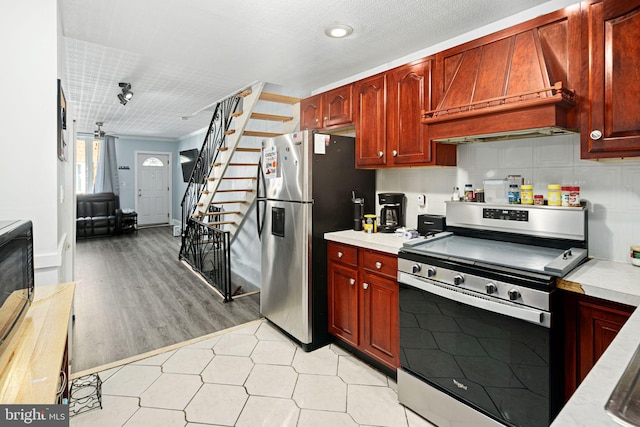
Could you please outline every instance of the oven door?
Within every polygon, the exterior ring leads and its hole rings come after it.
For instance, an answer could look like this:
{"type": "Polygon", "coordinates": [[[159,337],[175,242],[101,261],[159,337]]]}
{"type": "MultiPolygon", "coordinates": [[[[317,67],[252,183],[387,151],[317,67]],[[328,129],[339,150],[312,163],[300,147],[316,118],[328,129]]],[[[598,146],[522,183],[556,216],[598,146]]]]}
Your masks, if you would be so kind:
{"type": "Polygon", "coordinates": [[[550,390],[552,373],[550,368],[551,354],[551,313],[508,302],[497,300],[426,279],[399,272],[400,292],[400,329],[401,369],[398,374],[399,401],[440,426],[453,425],[486,425],[549,426],[551,419],[550,390]]]}

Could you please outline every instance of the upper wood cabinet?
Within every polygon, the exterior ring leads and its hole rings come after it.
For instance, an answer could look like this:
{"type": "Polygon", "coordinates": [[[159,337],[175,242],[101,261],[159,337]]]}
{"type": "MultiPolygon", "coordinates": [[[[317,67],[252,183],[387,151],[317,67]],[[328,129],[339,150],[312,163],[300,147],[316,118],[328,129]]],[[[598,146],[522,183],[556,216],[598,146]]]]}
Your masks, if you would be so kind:
{"type": "Polygon", "coordinates": [[[421,112],[432,108],[432,97],[431,72],[434,60],[430,58],[424,58],[387,72],[387,105],[386,109],[387,125],[387,145],[391,155],[388,159],[388,163],[393,166],[417,164],[426,165],[432,164],[447,165],[456,165],[456,146],[438,146],[428,138],[427,126],[421,124],[421,112]],[[441,159],[437,162],[436,153],[441,159]]]}
{"type": "Polygon", "coordinates": [[[584,82],[583,99],[581,106],[581,157],[585,159],[632,157],[640,156],[640,80],[637,75],[640,68],[640,0],[600,0],[598,1],[587,1],[582,4],[582,58],[584,82]]]}
{"type": "Polygon", "coordinates": [[[354,102],[356,134],[356,165],[361,168],[382,167],[443,165],[456,166],[456,147],[451,145],[441,145],[430,141],[427,132],[427,127],[421,124],[421,111],[431,108],[431,73],[433,58],[429,57],[396,68],[355,83],[354,88],[355,97],[354,102]]]}
{"type": "Polygon", "coordinates": [[[354,119],[356,130],[356,167],[377,167],[386,165],[387,156],[386,133],[386,74],[379,74],[359,81],[354,84],[354,92],[355,96],[354,105],[355,114],[354,119]]]}
{"type": "Polygon", "coordinates": [[[301,129],[333,129],[351,126],[353,123],[352,98],[353,85],[349,84],[302,100],[300,104],[301,124],[301,129]]]}

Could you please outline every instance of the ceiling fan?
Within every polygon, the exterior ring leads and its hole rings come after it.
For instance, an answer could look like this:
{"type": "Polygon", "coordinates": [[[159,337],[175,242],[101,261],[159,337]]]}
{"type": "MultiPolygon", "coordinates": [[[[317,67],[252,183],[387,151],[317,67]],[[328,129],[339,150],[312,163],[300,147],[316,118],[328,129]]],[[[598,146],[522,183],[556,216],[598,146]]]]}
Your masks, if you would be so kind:
{"type": "Polygon", "coordinates": [[[95,130],[94,131],[94,137],[97,138],[104,138],[105,134],[105,133],[106,132],[101,130],[101,125],[102,127],[104,123],[102,122],[96,122],[96,124],[98,128],[95,130]]]}

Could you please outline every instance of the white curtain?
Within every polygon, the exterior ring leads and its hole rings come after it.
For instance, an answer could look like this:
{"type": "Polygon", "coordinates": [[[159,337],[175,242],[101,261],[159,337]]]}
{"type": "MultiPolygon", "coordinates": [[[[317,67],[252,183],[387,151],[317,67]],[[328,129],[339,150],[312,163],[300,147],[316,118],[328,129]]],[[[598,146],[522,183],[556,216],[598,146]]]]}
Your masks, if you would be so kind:
{"type": "Polygon", "coordinates": [[[119,196],[119,189],[118,170],[116,154],[115,137],[106,135],[104,140],[100,145],[100,149],[94,185],[94,193],[111,192],[119,196]]]}

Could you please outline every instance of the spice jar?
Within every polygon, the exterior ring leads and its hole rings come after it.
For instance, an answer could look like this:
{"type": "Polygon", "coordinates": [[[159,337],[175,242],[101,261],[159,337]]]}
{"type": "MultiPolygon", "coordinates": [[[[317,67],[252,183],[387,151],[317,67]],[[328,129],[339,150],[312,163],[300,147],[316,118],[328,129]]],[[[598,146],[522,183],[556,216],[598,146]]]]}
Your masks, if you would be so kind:
{"type": "Polygon", "coordinates": [[[533,185],[529,184],[523,184],[521,187],[521,191],[520,196],[522,205],[523,204],[530,205],[534,204],[533,191],[533,185]]]}
{"type": "Polygon", "coordinates": [[[474,192],[472,184],[466,184],[464,190],[464,200],[465,202],[469,202],[474,201],[474,192]]]}
{"type": "Polygon", "coordinates": [[[566,207],[570,206],[569,201],[569,196],[571,187],[567,186],[561,186],[561,205],[566,207]]]}
{"type": "Polygon", "coordinates": [[[519,204],[520,202],[520,193],[519,188],[517,184],[510,184],[509,187],[508,196],[508,200],[509,204],[519,204]]]}
{"type": "Polygon", "coordinates": [[[562,202],[561,195],[561,186],[557,184],[548,184],[548,191],[547,198],[549,206],[561,206],[562,202]]]}
{"type": "Polygon", "coordinates": [[[534,195],[534,205],[544,205],[544,196],[542,195],[534,195]]]}
{"type": "Polygon", "coordinates": [[[578,186],[572,186],[574,187],[570,187],[568,205],[571,207],[580,207],[580,187],[578,186]]]}

